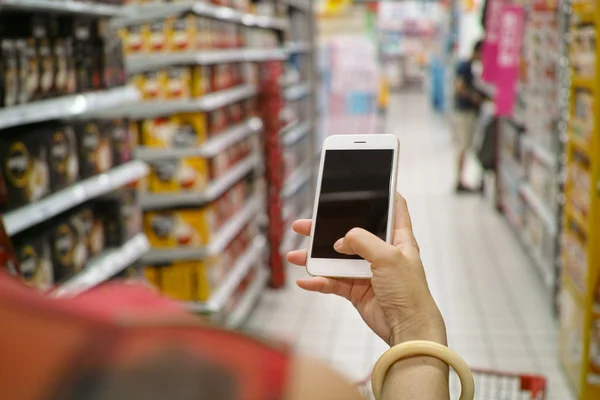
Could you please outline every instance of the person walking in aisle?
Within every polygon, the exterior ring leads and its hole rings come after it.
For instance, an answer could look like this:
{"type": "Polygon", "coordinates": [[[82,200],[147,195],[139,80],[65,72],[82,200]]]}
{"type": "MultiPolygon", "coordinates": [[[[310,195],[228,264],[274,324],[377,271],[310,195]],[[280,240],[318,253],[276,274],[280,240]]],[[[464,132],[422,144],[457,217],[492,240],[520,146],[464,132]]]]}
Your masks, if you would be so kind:
{"type": "MultiPolygon", "coordinates": [[[[5,368],[0,376],[1,399],[21,400],[361,400],[361,396],[351,383],[322,363],[295,355],[286,347],[207,325],[177,304],[138,284],[114,283],[100,286],[75,298],[55,299],[37,294],[10,276],[0,272],[0,363],[5,368]]],[[[312,277],[299,280],[297,284],[305,290],[340,296],[351,302],[369,327],[390,346],[415,340],[425,340],[446,346],[446,325],[429,289],[405,200],[398,194],[396,198],[393,243],[389,244],[365,230],[356,228],[335,243],[335,249],[342,254],[358,255],[371,262],[373,273],[371,280],[312,277]]],[[[429,355],[394,360],[384,377],[380,400],[449,400],[448,365],[429,355]]],[[[307,250],[295,250],[286,255],[290,263],[305,266],[307,250]]],[[[312,220],[298,220],[292,227],[300,235],[309,236],[312,220]]]]}
{"type": "Polygon", "coordinates": [[[474,135],[476,130],[480,107],[487,97],[475,88],[475,79],[473,69],[473,63],[481,60],[481,56],[483,41],[479,41],[474,45],[471,57],[467,60],[461,61],[458,65],[456,70],[455,85],[455,97],[454,130],[455,136],[458,146],[457,175],[456,193],[479,192],[483,190],[483,182],[481,187],[474,190],[464,185],[462,181],[462,178],[465,167],[465,162],[467,153],[473,144],[474,135]]]}

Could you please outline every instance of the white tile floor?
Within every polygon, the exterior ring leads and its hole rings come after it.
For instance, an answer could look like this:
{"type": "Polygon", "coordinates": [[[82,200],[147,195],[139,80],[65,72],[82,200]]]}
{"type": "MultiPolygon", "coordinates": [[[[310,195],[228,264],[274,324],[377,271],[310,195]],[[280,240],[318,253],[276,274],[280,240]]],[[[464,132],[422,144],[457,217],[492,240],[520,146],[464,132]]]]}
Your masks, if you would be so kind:
{"type": "MultiPolygon", "coordinates": [[[[447,323],[450,346],[459,352],[472,367],[522,373],[538,373],[546,375],[549,380],[549,398],[553,400],[569,400],[574,398],[561,371],[557,356],[557,325],[552,315],[551,302],[533,268],[504,219],[495,211],[490,200],[475,196],[455,196],[453,192],[454,166],[452,144],[448,127],[441,117],[431,112],[424,95],[407,94],[394,97],[389,111],[388,132],[398,134],[402,144],[398,190],[407,198],[431,288],[447,323]]],[[[324,360],[355,381],[367,376],[373,364],[387,346],[368,329],[350,303],[335,297],[303,292],[294,285],[294,279],[305,274],[302,268],[290,266],[289,283],[286,290],[266,292],[249,322],[249,328],[293,343],[299,352],[324,360]]]]}

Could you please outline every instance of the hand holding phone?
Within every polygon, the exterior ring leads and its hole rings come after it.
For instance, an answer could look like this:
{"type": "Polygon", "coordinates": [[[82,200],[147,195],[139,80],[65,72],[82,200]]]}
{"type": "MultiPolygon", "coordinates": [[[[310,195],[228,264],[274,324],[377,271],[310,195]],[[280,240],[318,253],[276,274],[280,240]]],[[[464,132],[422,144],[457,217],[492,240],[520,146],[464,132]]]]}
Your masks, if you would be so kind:
{"type": "Polygon", "coordinates": [[[307,270],[311,275],[337,277],[368,278],[372,276],[370,264],[359,255],[339,253],[333,245],[352,228],[361,228],[390,243],[394,210],[394,195],[396,188],[399,142],[397,136],[382,134],[380,135],[336,135],[328,137],[324,142],[319,171],[317,190],[313,212],[312,225],[307,265],[307,270]]]}
{"type": "MultiPolygon", "coordinates": [[[[409,340],[431,340],[446,345],[446,333],[443,319],[436,304],[429,291],[418,245],[414,236],[406,202],[397,192],[394,197],[394,216],[392,224],[392,243],[387,243],[373,234],[363,229],[357,228],[351,230],[341,237],[336,251],[349,255],[357,255],[363,258],[373,273],[372,279],[341,279],[325,277],[314,277],[297,280],[298,286],[306,290],[327,294],[333,294],[343,297],[352,302],[368,326],[387,343],[391,345],[409,340]]],[[[307,266],[308,250],[296,250],[287,254],[288,262],[301,266],[307,266]]],[[[292,227],[298,233],[308,237],[313,224],[311,220],[297,220],[292,227]]]]}

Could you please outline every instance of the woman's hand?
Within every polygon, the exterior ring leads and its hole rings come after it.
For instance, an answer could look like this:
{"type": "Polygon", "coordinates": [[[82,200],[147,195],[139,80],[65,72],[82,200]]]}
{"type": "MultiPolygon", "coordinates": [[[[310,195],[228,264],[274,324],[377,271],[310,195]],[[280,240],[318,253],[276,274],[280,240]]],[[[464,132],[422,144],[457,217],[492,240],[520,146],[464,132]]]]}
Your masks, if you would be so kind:
{"type": "MultiPolygon", "coordinates": [[[[402,196],[396,193],[395,204],[395,217],[392,244],[388,244],[376,236],[365,230],[357,228],[353,229],[335,243],[334,247],[337,252],[352,255],[358,255],[370,262],[373,275],[372,279],[338,279],[322,277],[305,278],[297,281],[298,286],[306,290],[328,294],[334,294],[350,300],[370,328],[387,343],[392,345],[409,340],[432,340],[446,345],[446,332],[442,316],[430,293],[419,252],[419,248],[414,236],[406,202],[402,196]]],[[[288,262],[301,266],[306,266],[307,250],[296,250],[287,254],[288,262]]],[[[297,220],[292,226],[297,233],[309,236],[312,220],[297,220]]]]}

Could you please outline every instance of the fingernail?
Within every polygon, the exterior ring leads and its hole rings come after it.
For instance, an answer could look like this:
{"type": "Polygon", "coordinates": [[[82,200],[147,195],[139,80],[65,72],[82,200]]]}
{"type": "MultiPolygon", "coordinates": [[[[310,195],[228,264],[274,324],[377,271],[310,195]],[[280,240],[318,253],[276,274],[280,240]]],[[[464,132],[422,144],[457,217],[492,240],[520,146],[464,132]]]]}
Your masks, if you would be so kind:
{"type": "Polygon", "coordinates": [[[339,250],[342,246],[343,242],[343,239],[341,238],[339,239],[335,242],[333,247],[334,247],[335,250],[339,250]]]}

